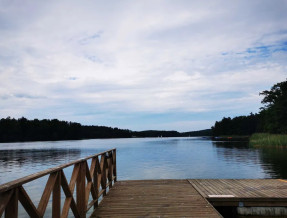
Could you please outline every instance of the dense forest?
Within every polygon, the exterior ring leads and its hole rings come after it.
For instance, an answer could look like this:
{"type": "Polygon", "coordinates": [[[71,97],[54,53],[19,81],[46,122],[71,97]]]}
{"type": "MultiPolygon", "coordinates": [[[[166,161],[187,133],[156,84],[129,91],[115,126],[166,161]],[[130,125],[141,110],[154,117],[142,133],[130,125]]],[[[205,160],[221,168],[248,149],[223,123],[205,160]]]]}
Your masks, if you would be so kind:
{"type": "Polygon", "coordinates": [[[56,119],[48,120],[49,119],[40,120],[36,119],[32,120],[28,120],[23,117],[19,119],[12,119],[9,117],[0,120],[0,142],[27,141],[67,140],[83,139],[96,138],[120,138],[131,137],[131,131],[115,128],[100,126],[83,126],[78,123],[64,121],[60,121],[56,119]]]}
{"type": "Polygon", "coordinates": [[[183,137],[187,137],[192,136],[190,137],[197,136],[212,136],[212,130],[210,129],[205,129],[203,130],[195,131],[185,132],[181,133],[182,138],[183,137]]]}
{"type": "Polygon", "coordinates": [[[66,140],[88,139],[103,138],[120,138],[143,137],[171,137],[192,136],[211,135],[211,130],[207,130],[184,133],[180,133],[176,131],[159,131],[155,130],[139,131],[132,131],[127,129],[123,129],[101,126],[87,126],[79,124],[74,122],[60,121],[56,119],[49,120],[49,119],[40,120],[36,119],[32,120],[29,120],[23,117],[18,119],[8,117],[0,119],[0,142],[32,141],[43,141],[66,140]]]}
{"type": "Polygon", "coordinates": [[[232,118],[228,117],[224,117],[221,121],[217,121],[212,128],[213,136],[228,135],[250,135],[254,133],[261,132],[268,133],[287,134],[287,80],[276,84],[272,86],[270,90],[266,90],[258,94],[265,96],[261,102],[264,106],[260,108],[260,112],[255,114],[251,113],[247,116],[239,116],[232,118]]]}
{"type": "Polygon", "coordinates": [[[136,137],[179,137],[182,135],[179,132],[175,131],[165,131],[149,130],[145,130],[147,131],[143,131],[133,132],[133,136],[136,137]]]}

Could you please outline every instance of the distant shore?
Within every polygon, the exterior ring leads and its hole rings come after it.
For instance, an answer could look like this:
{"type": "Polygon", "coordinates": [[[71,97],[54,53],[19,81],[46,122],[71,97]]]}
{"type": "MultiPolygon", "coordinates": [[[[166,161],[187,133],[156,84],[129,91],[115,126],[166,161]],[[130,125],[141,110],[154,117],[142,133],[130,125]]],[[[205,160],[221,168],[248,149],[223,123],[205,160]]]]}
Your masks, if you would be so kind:
{"type": "Polygon", "coordinates": [[[0,119],[0,143],[15,142],[45,141],[77,140],[90,139],[97,139],[120,138],[128,138],[161,137],[177,137],[200,136],[211,136],[212,132],[211,129],[200,130],[198,131],[180,132],[172,130],[171,131],[161,130],[156,130],[134,131],[127,129],[122,129],[110,127],[103,126],[99,126],[91,125],[93,126],[82,125],[79,123],[65,121],[61,121],[56,119],[49,120],[51,119],[37,120],[39,119],[29,120],[23,117],[18,119],[8,117],[0,119]]]}

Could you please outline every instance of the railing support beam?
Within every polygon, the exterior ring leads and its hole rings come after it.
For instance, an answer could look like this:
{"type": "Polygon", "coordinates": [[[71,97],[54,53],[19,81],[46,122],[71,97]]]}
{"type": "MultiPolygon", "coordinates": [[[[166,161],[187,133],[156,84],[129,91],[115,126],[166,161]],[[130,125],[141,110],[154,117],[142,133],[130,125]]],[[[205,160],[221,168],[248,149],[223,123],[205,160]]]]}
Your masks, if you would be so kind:
{"type": "Polygon", "coordinates": [[[85,182],[86,168],[86,164],[87,163],[83,162],[81,163],[80,164],[80,169],[77,180],[77,184],[76,188],[77,194],[77,205],[79,213],[81,217],[86,217],[86,206],[85,201],[86,203],[85,190],[85,182]]]}
{"type": "Polygon", "coordinates": [[[14,191],[14,192],[6,208],[5,213],[5,218],[17,218],[18,216],[18,189],[17,187],[14,191]]]}

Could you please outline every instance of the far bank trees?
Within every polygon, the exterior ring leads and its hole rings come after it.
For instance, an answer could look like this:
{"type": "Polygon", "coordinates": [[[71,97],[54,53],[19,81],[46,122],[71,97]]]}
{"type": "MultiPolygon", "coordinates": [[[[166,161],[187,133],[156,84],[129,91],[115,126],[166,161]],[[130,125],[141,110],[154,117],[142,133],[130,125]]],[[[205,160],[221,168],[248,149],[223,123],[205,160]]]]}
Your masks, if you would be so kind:
{"type": "Polygon", "coordinates": [[[260,112],[255,114],[251,113],[247,116],[239,116],[232,118],[228,117],[224,117],[221,121],[216,121],[215,125],[211,128],[214,136],[225,135],[250,135],[256,132],[274,133],[283,134],[287,134],[287,79],[284,81],[276,84],[272,86],[270,90],[264,90],[258,94],[265,96],[261,102],[264,106],[260,108],[260,112]]]}

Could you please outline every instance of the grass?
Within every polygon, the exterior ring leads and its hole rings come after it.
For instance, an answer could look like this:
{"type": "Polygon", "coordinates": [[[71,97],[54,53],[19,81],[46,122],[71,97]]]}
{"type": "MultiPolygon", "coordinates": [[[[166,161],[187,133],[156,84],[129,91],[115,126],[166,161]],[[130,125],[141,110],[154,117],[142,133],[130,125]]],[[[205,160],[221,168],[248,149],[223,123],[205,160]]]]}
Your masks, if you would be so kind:
{"type": "Polygon", "coordinates": [[[286,147],[287,149],[287,134],[278,134],[260,133],[254,133],[250,138],[249,144],[254,147],[286,147]]]}

